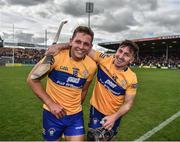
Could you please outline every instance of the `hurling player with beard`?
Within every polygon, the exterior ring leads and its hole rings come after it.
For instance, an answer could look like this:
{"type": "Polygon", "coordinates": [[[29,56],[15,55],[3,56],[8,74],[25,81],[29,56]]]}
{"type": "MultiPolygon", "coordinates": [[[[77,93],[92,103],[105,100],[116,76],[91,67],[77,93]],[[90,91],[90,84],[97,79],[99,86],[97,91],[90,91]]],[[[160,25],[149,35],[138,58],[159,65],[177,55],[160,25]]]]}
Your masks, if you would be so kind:
{"type": "MultiPolygon", "coordinates": [[[[117,133],[117,128],[119,127],[121,119],[131,108],[133,104],[136,95],[137,87],[137,79],[136,74],[128,67],[134,60],[138,52],[139,48],[135,43],[129,40],[124,40],[126,41],[121,42],[118,49],[114,55],[106,55],[100,52],[96,51],[91,48],[88,54],[89,58],[90,57],[96,62],[98,66],[97,77],[92,96],[90,100],[91,107],[90,109],[90,113],[89,130],[98,128],[103,127],[108,130],[112,130],[115,136],[117,133]]],[[[51,47],[46,54],[57,54],[60,50],[68,48],[68,43],[66,46],[58,44],[51,47]]]]}
{"type": "Polygon", "coordinates": [[[44,104],[43,105],[43,134],[44,140],[49,141],[56,141],[61,139],[63,133],[66,140],[69,141],[83,141],[85,132],[84,125],[83,115],[82,110],[82,103],[84,100],[88,90],[90,84],[97,69],[96,64],[87,54],[92,47],[92,43],[94,35],[93,31],[89,27],[80,26],[75,29],[71,39],[70,40],[70,44],[71,48],[64,50],[55,56],[54,57],[54,61],[48,74],[47,82],[46,87],[46,91],[43,87],[39,79],[34,80],[30,77],[34,68],[32,70],[28,77],[27,81],[29,85],[38,98],[40,98],[44,104]]]}
{"type": "Polygon", "coordinates": [[[117,133],[117,128],[119,127],[121,119],[131,108],[133,104],[136,95],[137,85],[137,79],[136,74],[128,67],[134,60],[138,52],[139,48],[135,43],[129,40],[124,40],[126,41],[121,42],[118,49],[114,55],[109,56],[91,49],[88,55],[96,62],[98,66],[97,77],[92,96],[90,100],[91,107],[90,110],[90,114],[89,129],[95,129],[103,126],[106,130],[112,130],[115,136],[117,133]]]}

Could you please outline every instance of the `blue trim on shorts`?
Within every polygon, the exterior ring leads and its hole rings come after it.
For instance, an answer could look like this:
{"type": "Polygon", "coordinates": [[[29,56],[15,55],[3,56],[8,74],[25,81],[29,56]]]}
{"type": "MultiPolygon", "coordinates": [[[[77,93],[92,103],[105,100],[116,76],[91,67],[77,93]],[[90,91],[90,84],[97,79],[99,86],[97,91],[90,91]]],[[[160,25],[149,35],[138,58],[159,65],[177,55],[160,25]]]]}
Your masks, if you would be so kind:
{"type": "Polygon", "coordinates": [[[59,139],[62,135],[63,133],[66,136],[73,136],[84,135],[85,133],[84,124],[83,113],[82,111],[78,113],[71,115],[67,115],[59,119],[58,119],[50,112],[44,109],[43,112],[43,130],[42,135],[43,133],[44,140],[49,141],[55,141],[59,139]]]}
{"type": "MultiPolygon", "coordinates": [[[[90,109],[90,118],[88,126],[90,128],[96,129],[97,128],[102,127],[102,124],[99,122],[107,115],[105,115],[97,110],[95,107],[91,106],[90,109]]],[[[117,132],[118,127],[120,126],[121,118],[121,117],[118,119],[117,119],[112,129],[115,131],[113,132],[117,132]]]]}

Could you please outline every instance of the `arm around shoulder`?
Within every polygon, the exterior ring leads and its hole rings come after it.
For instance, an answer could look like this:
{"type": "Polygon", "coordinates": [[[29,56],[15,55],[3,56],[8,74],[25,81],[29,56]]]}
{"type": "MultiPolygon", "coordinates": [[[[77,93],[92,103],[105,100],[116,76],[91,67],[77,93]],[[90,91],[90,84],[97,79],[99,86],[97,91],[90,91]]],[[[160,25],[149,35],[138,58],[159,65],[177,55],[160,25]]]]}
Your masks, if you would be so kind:
{"type": "Polygon", "coordinates": [[[94,56],[95,58],[96,52],[95,50],[91,48],[88,53],[88,56],[92,58],[93,60],[94,56]]]}

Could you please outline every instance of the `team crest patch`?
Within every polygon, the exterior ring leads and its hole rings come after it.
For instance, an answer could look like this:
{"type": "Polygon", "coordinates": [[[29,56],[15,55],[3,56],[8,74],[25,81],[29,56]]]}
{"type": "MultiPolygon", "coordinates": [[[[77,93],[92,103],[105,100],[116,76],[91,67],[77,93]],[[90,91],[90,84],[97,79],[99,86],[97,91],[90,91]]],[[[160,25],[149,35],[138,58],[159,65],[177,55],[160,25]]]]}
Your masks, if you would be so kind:
{"type": "Polygon", "coordinates": [[[126,85],[126,80],[122,80],[121,83],[121,85],[124,89],[126,85]]]}
{"type": "Polygon", "coordinates": [[[73,68],[73,75],[77,77],[78,75],[79,69],[77,68],[73,68]]]}
{"type": "Polygon", "coordinates": [[[93,124],[96,125],[97,124],[99,120],[96,118],[93,119],[93,124]]]}
{"type": "Polygon", "coordinates": [[[56,128],[50,128],[48,131],[50,136],[53,136],[56,130],[54,129],[56,128]]]}
{"type": "Polygon", "coordinates": [[[84,75],[82,76],[86,78],[89,74],[88,70],[84,70],[82,74],[84,75]]]}
{"type": "Polygon", "coordinates": [[[137,84],[132,84],[131,87],[135,89],[138,88],[138,84],[136,83],[137,84]]]}

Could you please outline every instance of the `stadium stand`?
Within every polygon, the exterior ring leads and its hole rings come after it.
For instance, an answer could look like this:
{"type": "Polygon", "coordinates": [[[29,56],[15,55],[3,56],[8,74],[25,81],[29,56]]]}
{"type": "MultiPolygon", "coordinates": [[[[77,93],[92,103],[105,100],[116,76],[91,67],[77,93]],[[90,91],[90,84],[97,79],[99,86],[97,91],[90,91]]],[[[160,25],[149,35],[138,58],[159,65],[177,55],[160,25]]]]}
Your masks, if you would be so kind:
{"type": "MultiPolygon", "coordinates": [[[[136,67],[151,68],[156,68],[169,69],[167,68],[174,69],[180,69],[180,36],[165,36],[163,37],[137,39],[132,40],[137,43],[140,47],[140,51],[138,55],[136,60],[132,66],[136,67]]],[[[45,49],[38,49],[32,48],[34,49],[28,48],[14,48],[14,61],[15,63],[28,64],[36,64],[43,56],[45,52],[45,49]]],[[[4,48],[0,48],[0,64],[1,66],[6,64],[7,63],[12,63],[13,52],[13,48],[8,48],[2,47],[4,48]]],[[[99,45],[107,49],[109,49],[106,53],[111,54],[115,52],[115,51],[119,46],[120,41],[116,41],[118,42],[113,42],[99,43],[99,45]]]]}
{"type": "MultiPolygon", "coordinates": [[[[44,56],[45,50],[43,49],[39,50],[35,49],[27,49],[19,48],[15,48],[14,51],[14,60],[15,58],[14,62],[16,63],[29,64],[35,64],[44,56]]],[[[12,63],[13,52],[13,48],[0,48],[0,65],[5,65],[7,63],[12,63]]]]}
{"type": "MultiPolygon", "coordinates": [[[[135,62],[133,65],[134,66],[142,67],[147,68],[156,68],[169,69],[167,68],[176,69],[180,69],[180,35],[175,35],[171,36],[164,36],[151,38],[135,39],[131,40],[137,43],[139,47],[139,53],[135,62]]],[[[114,51],[118,49],[120,41],[115,41],[117,42],[111,42],[99,43],[100,46],[102,46],[107,49],[114,50],[114,51]]],[[[112,54],[112,52],[109,53],[112,54]]]]}

